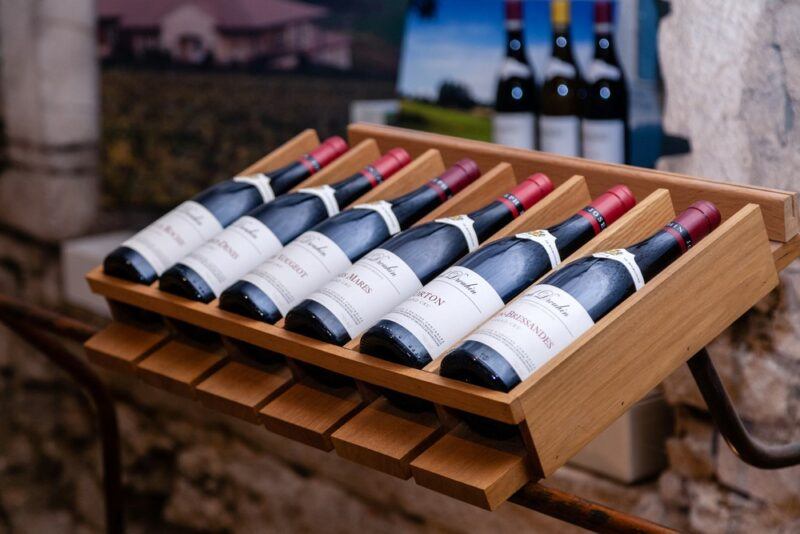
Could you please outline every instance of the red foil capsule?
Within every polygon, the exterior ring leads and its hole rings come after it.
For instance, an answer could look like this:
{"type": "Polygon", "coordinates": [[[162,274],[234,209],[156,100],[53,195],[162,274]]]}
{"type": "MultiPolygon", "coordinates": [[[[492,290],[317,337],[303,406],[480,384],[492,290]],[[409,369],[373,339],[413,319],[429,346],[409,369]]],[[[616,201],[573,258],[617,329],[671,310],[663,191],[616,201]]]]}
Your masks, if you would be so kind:
{"type": "Polygon", "coordinates": [[[618,219],[636,205],[636,200],[632,192],[627,186],[621,185],[615,185],[606,192],[596,198],[585,208],[578,213],[588,220],[592,225],[597,234],[606,227],[618,219]]]}
{"type": "Polygon", "coordinates": [[[319,164],[320,168],[324,167],[336,159],[348,150],[348,146],[344,139],[339,136],[334,136],[328,138],[316,148],[307,155],[319,164]]]}

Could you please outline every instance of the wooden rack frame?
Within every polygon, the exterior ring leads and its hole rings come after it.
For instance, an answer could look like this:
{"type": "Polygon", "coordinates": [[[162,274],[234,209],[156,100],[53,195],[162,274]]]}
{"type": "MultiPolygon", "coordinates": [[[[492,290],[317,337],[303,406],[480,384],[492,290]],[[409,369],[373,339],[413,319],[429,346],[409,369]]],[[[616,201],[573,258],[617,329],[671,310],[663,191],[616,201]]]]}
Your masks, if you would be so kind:
{"type": "MultiPolygon", "coordinates": [[[[395,145],[407,149],[416,160],[358,201],[395,197],[434,176],[462,157],[472,157],[484,173],[480,179],[422,220],[465,212],[482,205],[534,172],[546,172],[557,186],[554,192],[490,239],[557,223],[582,207],[593,197],[619,182],[629,186],[640,201],[637,206],[565,261],[600,250],[628,245],[654,232],[690,203],[703,198],[715,202],[724,216],[721,226],[510,393],[491,391],[438,376],[436,362],[419,371],[358,353],[358,338],[341,348],[284,330],[281,323],[269,325],[220,310],[214,302],[205,305],[111,277],[96,268],[86,276],[93,291],[107,297],[117,320],[85,344],[93,362],[123,372],[135,373],[148,383],[201,402],[208,407],[265,426],[273,431],[401,478],[413,477],[417,483],[484,508],[494,509],[528,481],[548,476],[680,365],[705,346],[778,284],[777,273],[800,253],[795,193],[702,180],[680,175],[564,157],[388,127],[357,124],[348,129],[352,150],[301,186],[326,183],[343,178],[395,145]],[[163,327],[148,330],[131,322],[114,302],[132,305],[286,355],[287,365],[263,365],[240,356],[228,343],[211,347],[175,336],[163,327]],[[519,437],[507,441],[485,440],[470,433],[459,421],[458,412],[468,412],[520,427],[519,437]],[[309,363],[353,378],[354,387],[326,388],[303,376],[294,361],[309,363]],[[432,411],[411,414],[391,407],[379,394],[384,387],[432,402],[432,411]]],[[[288,162],[318,142],[316,134],[307,130],[246,170],[253,173],[288,162]]]]}

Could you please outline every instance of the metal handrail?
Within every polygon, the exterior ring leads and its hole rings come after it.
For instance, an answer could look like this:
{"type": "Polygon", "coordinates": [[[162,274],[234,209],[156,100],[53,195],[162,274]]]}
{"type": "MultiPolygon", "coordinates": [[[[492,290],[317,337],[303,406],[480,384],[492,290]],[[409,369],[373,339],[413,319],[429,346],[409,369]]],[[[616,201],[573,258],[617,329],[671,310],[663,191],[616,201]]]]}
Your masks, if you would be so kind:
{"type": "Polygon", "coordinates": [[[766,444],[751,435],[742,422],[716,370],[706,348],[704,348],[688,361],[688,365],[716,426],[732,451],[744,462],[760,469],[778,469],[800,464],[800,443],[780,444],[766,444]]]}

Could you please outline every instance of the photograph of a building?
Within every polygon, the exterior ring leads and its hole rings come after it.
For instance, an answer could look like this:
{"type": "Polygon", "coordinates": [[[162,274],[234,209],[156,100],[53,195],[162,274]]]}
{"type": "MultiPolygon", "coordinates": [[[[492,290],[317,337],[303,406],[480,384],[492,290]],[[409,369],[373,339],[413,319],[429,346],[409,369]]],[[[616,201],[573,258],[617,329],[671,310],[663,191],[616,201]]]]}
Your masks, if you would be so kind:
{"type": "Polygon", "coordinates": [[[326,7],[290,0],[141,0],[134,2],[127,0],[98,0],[98,46],[100,57],[105,61],[141,62],[156,61],[184,64],[227,67],[239,65],[275,69],[292,69],[305,64],[348,70],[352,67],[351,38],[349,34],[320,27],[319,23],[330,14],[326,7]]]}

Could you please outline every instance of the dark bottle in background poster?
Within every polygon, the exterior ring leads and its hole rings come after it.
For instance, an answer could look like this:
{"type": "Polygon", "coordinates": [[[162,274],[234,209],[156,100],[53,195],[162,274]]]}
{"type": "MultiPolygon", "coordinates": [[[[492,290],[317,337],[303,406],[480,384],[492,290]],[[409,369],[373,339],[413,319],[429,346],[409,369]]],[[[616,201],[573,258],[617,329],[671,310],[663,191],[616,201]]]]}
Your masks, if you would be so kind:
{"type": "Polygon", "coordinates": [[[612,1],[608,0],[597,0],[594,5],[594,56],[586,73],[586,97],[584,101],[583,119],[581,128],[582,132],[583,156],[590,159],[618,163],[625,163],[629,160],[628,125],[628,94],[625,77],[617,56],[613,33],[612,1]]]}
{"type": "Polygon", "coordinates": [[[500,71],[496,90],[495,111],[492,123],[492,136],[495,143],[521,148],[535,149],[537,144],[536,123],[536,115],[538,111],[538,97],[533,68],[527,57],[525,48],[523,20],[523,0],[505,0],[506,52],[500,71]]]}
{"type": "Polygon", "coordinates": [[[572,50],[570,28],[570,4],[568,0],[553,0],[551,4],[552,38],[552,51],[545,73],[544,82],[541,92],[541,114],[539,118],[540,150],[574,157],[581,156],[580,137],[580,101],[579,94],[582,89],[583,83],[572,50]]]}

